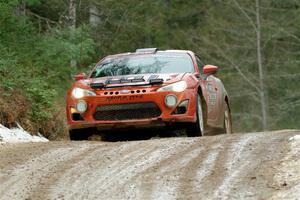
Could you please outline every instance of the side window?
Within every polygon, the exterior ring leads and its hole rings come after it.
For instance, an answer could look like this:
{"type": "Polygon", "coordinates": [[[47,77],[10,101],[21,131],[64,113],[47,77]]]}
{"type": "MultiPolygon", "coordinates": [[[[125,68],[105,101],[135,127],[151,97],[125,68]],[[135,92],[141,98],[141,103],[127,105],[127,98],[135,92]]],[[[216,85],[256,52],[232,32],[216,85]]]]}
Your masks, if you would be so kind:
{"type": "Polygon", "coordinates": [[[203,63],[199,57],[200,56],[196,56],[196,59],[198,67],[200,71],[201,73],[202,71],[202,69],[205,64],[203,63]]]}

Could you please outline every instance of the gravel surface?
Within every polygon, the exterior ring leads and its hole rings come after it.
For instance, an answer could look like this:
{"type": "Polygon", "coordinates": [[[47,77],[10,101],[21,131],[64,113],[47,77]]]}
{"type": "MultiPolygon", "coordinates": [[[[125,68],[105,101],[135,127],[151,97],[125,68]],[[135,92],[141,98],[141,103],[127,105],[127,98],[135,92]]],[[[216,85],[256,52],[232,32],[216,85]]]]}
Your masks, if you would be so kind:
{"type": "Polygon", "coordinates": [[[151,199],[265,199],[300,199],[300,142],[289,138],[300,134],[300,131],[287,131],[213,136],[194,138],[179,137],[175,138],[165,138],[139,141],[117,142],[100,142],[96,141],[74,142],[67,141],[63,142],[4,144],[0,144],[0,199],[151,199]]]}

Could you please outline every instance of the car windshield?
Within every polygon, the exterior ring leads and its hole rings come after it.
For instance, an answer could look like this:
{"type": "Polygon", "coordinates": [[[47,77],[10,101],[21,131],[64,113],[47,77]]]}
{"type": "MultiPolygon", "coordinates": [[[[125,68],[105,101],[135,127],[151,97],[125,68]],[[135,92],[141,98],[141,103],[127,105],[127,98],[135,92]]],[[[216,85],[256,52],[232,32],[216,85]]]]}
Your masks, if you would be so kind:
{"type": "Polygon", "coordinates": [[[138,56],[128,56],[124,57],[105,60],[99,64],[97,66],[91,75],[91,78],[96,78],[100,77],[113,76],[125,75],[142,74],[165,73],[179,73],[192,72],[194,71],[193,64],[191,59],[188,55],[172,56],[166,55],[168,56],[162,55],[142,55],[138,56]]]}

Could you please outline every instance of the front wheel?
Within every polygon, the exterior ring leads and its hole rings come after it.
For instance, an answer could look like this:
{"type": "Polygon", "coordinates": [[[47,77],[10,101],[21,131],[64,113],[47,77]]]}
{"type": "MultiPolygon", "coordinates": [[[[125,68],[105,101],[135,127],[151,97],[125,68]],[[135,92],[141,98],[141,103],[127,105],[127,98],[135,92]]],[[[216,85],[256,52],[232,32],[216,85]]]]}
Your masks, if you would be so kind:
{"type": "Polygon", "coordinates": [[[196,106],[196,116],[197,118],[196,123],[191,123],[187,125],[186,132],[188,137],[193,137],[202,136],[204,135],[205,121],[205,115],[203,111],[204,111],[204,105],[201,97],[198,93],[197,97],[196,106]]]}

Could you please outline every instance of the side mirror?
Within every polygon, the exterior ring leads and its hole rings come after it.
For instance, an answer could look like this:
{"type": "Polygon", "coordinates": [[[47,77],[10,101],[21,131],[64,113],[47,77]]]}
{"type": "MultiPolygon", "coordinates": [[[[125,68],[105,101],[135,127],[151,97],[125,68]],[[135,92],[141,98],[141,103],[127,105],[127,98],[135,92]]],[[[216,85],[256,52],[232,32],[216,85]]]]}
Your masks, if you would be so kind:
{"type": "Polygon", "coordinates": [[[205,65],[203,68],[203,72],[205,75],[209,75],[217,73],[218,69],[218,67],[213,65],[205,65]]]}
{"type": "Polygon", "coordinates": [[[82,80],[86,78],[86,74],[84,73],[80,73],[74,76],[76,82],[77,81],[82,80]]]}

